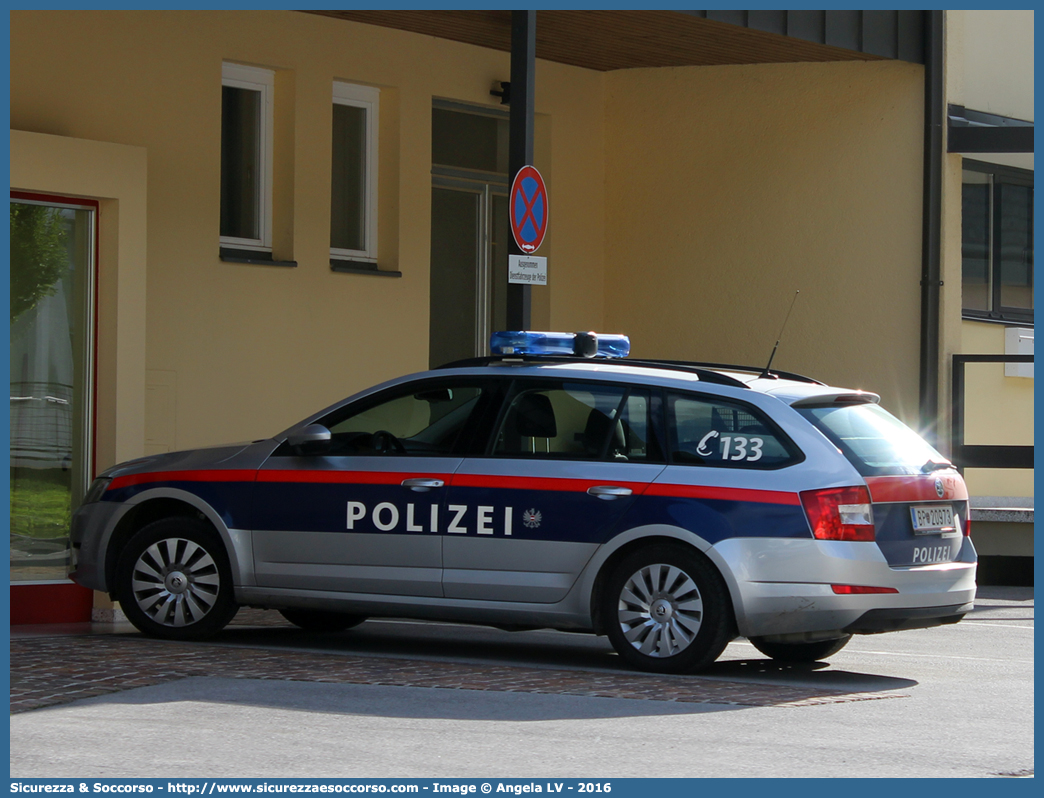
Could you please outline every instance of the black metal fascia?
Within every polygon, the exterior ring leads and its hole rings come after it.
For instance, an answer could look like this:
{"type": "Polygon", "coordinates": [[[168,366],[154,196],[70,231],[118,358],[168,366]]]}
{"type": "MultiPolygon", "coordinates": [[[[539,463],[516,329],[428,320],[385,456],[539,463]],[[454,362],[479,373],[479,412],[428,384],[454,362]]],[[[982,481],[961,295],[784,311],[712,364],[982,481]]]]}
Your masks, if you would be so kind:
{"type": "Polygon", "coordinates": [[[924,27],[925,13],[919,10],[699,10],[678,12],[714,21],[810,42],[888,58],[923,64],[926,58],[924,27]]]}
{"type": "Polygon", "coordinates": [[[941,235],[944,99],[944,12],[940,10],[925,11],[925,121],[923,195],[919,397],[921,432],[933,443],[938,440],[939,397],[940,299],[941,291],[941,235]]]}
{"type": "Polygon", "coordinates": [[[954,153],[1033,153],[1033,122],[969,109],[963,106],[951,104],[948,108],[948,134],[947,151],[954,153]]]}
{"type": "Polygon", "coordinates": [[[1033,128],[1003,127],[990,128],[974,127],[960,127],[950,126],[947,151],[953,153],[1033,153],[1033,128]]]}

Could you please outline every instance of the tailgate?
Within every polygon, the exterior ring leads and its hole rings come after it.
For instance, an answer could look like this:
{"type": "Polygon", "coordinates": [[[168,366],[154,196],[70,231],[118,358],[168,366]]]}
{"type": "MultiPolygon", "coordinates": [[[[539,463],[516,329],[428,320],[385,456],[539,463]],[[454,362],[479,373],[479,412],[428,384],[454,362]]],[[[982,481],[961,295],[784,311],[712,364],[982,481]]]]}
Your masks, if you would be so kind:
{"type": "Polygon", "coordinates": [[[926,475],[865,477],[871,496],[876,540],[890,566],[912,566],[952,562],[958,558],[968,523],[968,496],[964,481],[955,470],[926,475]]]}

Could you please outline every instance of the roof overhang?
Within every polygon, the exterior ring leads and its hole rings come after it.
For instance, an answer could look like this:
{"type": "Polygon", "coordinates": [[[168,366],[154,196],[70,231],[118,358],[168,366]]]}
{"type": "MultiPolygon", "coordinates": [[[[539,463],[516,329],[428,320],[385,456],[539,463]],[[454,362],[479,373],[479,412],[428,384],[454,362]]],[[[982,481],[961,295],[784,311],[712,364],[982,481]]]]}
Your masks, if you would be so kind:
{"type": "MultiPolygon", "coordinates": [[[[632,68],[897,59],[923,63],[923,13],[919,11],[724,11],[542,10],[537,13],[536,58],[601,71],[632,68]]],[[[306,12],[348,21],[383,26],[509,52],[511,48],[511,11],[375,11],[334,10],[306,12]]]]}

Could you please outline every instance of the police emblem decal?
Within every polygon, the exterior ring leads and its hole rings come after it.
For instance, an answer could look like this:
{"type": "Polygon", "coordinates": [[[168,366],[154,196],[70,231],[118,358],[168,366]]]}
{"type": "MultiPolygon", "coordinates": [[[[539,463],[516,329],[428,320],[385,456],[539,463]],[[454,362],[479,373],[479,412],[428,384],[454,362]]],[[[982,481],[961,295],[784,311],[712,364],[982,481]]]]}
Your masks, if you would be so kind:
{"type": "Polygon", "coordinates": [[[935,490],[939,498],[943,498],[945,494],[945,490],[944,485],[941,479],[937,478],[935,481],[935,490]]]}
{"type": "Polygon", "coordinates": [[[524,526],[531,529],[537,528],[541,525],[542,513],[535,509],[530,509],[522,512],[522,520],[524,526]]]}

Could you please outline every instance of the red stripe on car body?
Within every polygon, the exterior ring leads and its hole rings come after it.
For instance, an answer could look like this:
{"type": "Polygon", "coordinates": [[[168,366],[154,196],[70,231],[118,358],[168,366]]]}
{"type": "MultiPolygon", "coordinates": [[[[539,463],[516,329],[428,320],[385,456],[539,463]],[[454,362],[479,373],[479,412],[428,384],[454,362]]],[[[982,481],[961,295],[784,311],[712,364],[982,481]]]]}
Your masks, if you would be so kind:
{"type": "Polygon", "coordinates": [[[646,495],[676,498],[691,498],[743,502],[750,502],[802,506],[798,493],[752,489],[699,486],[658,483],[650,486],[646,495]]]}
{"type": "Polygon", "coordinates": [[[459,487],[570,492],[585,492],[591,487],[609,485],[631,489],[637,496],[646,490],[647,483],[635,482],[627,482],[609,479],[602,480],[548,477],[520,477],[492,475],[455,474],[452,478],[452,487],[459,487]]]}
{"type": "Polygon", "coordinates": [[[226,470],[196,470],[152,472],[119,476],[113,479],[107,490],[112,490],[131,486],[156,482],[253,482],[256,474],[255,470],[233,469],[226,470]]]}
{"type": "Polygon", "coordinates": [[[336,470],[263,470],[258,472],[257,481],[268,483],[368,484],[375,485],[400,485],[404,479],[424,478],[429,479],[439,479],[447,482],[452,478],[450,474],[406,472],[342,471],[336,470]]]}
{"type": "Polygon", "coordinates": [[[966,485],[961,477],[953,474],[942,475],[929,474],[925,475],[865,477],[873,503],[892,503],[953,500],[968,500],[968,493],[966,485]],[[936,485],[936,480],[941,481],[943,488],[943,496],[939,495],[936,485]]]}
{"type": "Polygon", "coordinates": [[[630,482],[614,480],[462,474],[438,474],[411,472],[391,472],[287,469],[255,471],[238,469],[149,472],[118,477],[109,485],[109,490],[138,485],[163,482],[242,482],[395,485],[409,478],[439,479],[454,487],[567,492],[586,492],[589,488],[602,485],[630,488],[635,495],[764,503],[800,506],[799,494],[779,491],[656,483],[630,482]]]}

